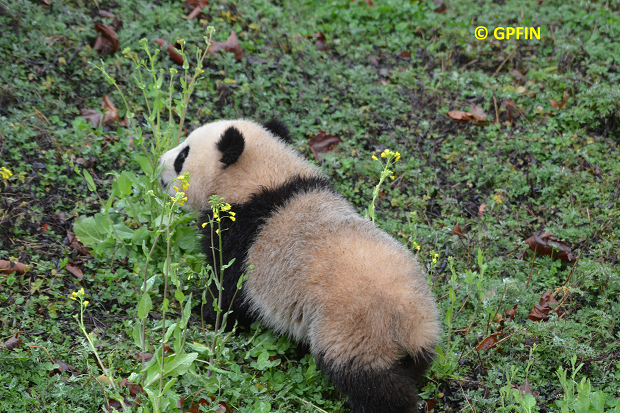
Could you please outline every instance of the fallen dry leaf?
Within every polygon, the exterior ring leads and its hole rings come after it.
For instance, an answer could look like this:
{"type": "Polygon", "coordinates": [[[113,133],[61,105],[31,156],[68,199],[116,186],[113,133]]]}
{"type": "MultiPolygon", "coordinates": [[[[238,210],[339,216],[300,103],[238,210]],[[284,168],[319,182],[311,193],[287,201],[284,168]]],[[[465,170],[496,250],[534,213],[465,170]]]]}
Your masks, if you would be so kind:
{"type": "Polygon", "coordinates": [[[509,118],[509,120],[512,124],[513,118],[513,117],[518,117],[519,113],[516,109],[516,107],[513,99],[504,99],[501,104],[500,107],[504,107],[505,108],[509,118]],[[515,110],[516,111],[516,116],[515,115],[515,110]]]}
{"type": "Polygon", "coordinates": [[[109,26],[107,26],[100,24],[95,24],[95,30],[100,33],[95,42],[93,49],[103,54],[107,54],[112,55],[117,51],[118,51],[120,46],[118,38],[113,28],[109,26]]]}
{"type": "Polygon", "coordinates": [[[444,14],[446,11],[446,6],[444,0],[433,0],[435,5],[439,7],[434,10],[435,13],[444,14]]]}
{"type": "Polygon", "coordinates": [[[98,127],[100,123],[102,118],[102,114],[98,111],[94,109],[80,109],[80,111],[81,115],[77,117],[81,117],[84,118],[88,121],[90,121],[93,126],[93,127],[97,128],[98,127]]]}
{"type": "Polygon", "coordinates": [[[130,397],[134,397],[138,395],[142,395],[146,394],[141,385],[139,384],[129,383],[127,378],[125,378],[119,382],[119,386],[122,388],[123,387],[127,387],[130,393],[130,397]]]}
{"type": "Polygon", "coordinates": [[[208,7],[208,0],[187,0],[183,2],[183,6],[191,10],[190,14],[187,16],[188,20],[192,20],[198,16],[201,20],[207,16],[202,13],[202,10],[208,7]]]}
{"type": "Polygon", "coordinates": [[[87,247],[82,244],[78,239],[74,233],[70,231],[67,231],[67,238],[68,246],[73,249],[77,251],[80,255],[85,256],[91,256],[90,251],[92,251],[92,248],[87,247]]]}
{"type": "Polygon", "coordinates": [[[517,386],[517,388],[523,397],[526,394],[530,394],[536,398],[537,400],[539,393],[535,391],[534,392],[531,385],[527,379],[524,383],[519,386],[517,386]]]}
{"type": "Polygon", "coordinates": [[[68,272],[80,280],[82,280],[84,276],[80,268],[77,267],[68,263],[69,264],[66,264],[65,268],[67,271],[68,272]]]}
{"type": "Polygon", "coordinates": [[[548,314],[551,312],[555,312],[560,317],[566,313],[562,308],[551,309],[549,304],[558,304],[557,300],[553,297],[551,291],[546,291],[541,297],[539,304],[536,304],[529,313],[528,318],[534,322],[543,321],[547,321],[549,317],[548,314]]]}
{"type": "Polygon", "coordinates": [[[308,38],[312,38],[316,39],[315,41],[315,45],[318,51],[326,51],[327,48],[325,35],[321,32],[318,32],[307,36],[308,38]]]}
{"type": "Polygon", "coordinates": [[[505,312],[506,316],[508,317],[508,321],[513,321],[515,316],[516,316],[517,311],[516,310],[518,305],[516,304],[515,304],[512,309],[505,312]]]}
{"type": "Polygon", "coordinates": [[[192,11],[187,15],[187,20],[194,20],[197,16],[200,20],[208,17],[201,11],[209,6],[209,0],[185,0],[182,5],[192,11]]]}
{"type": "Polygon", "coordinates": [[[478,217],[480,218],[482,217],[486,209],[486,204],[482,204],[479,206],[478,217]]]}
{"type": "Polygon", "coordinates": [[[495,332],[497,333],[493,333],[488,336],[477,345],[475,349],[476,350],[481,351],[479,350],[485,351],[491,348],[497,344],[499,335],[503,334],[500,332],[495,332]]]}
{"type": "Polygon", "coordinates": [[[147,362],[151,360],[153,358],[154,354],[152,353],[148,353],[136,352],[136,357],[137,361],[142,361],[142,357],[144,356],[144,361],[147,362]]]}
{"type": "Polygon", "coordinates": [[[114,30],[118,30],[119,27],[122,26],[123,21],[115,15],[107,11],[101,10],[99,10],[98,13],[99,17],[106,18],[111,18],[113,19],[112,26],[114,30]]]}
{"type": "Polygon", "coordinates": [[[0,260],[0,271],[4,274],[9,274],[17,272],[21,275],[30,270],[31,265],[27,265],[19,262],[13,262],[4,260],[0,260]]]}
{"type": "Polygon", "coordinates": [[[543,233],[537,232],[532,235],[532,236],[525,240],[525,243],[538,254],[544,255],[548,255],[566,262],[575,262],[576,260],[572,253],[570,245],[563,241],[558,240],[554,235],[548,232],[543,233]]]}
{"type": "MultiPolygon", "coordinates": [[[[213,396],[209,396],[208,395],[209,399],[201,398],[197,401],[191,405],[191,407],[187,410],[183,412],[187,413],[200,413],[200,405],[210,405],[212,401],[216,400],[213,396]]],[[[182,408],[182,404],[183,402],[184,401],[180,400],[181,406],[177,406],[177,407],[182,408]]]]}
{"type": "Polygon", "coordinates": [[[167,49],[171,59],[178,64],[181,65],[183,64],[184,60],[182,56],[176,49],[172,44],[168,43],[163,39],[159,38],[153,40],[158,44],[158,45],[163,47],[166,43],[167,45],[167,49]]]}
{"type": "Polygon", "coordinates": [[[549,100],[552,108],[556,108],[560,109],[565,107],[567,103],[566,101],[560,102],[558,102],[552,99],[549,100]]]}
{"type": "Polygon", "coordinates": [[[469,103],[470,111],[476,118],[476,119],[481,118],[484,120],[487,116],[483,109],[480,107],[472,103],[469,103]]]}
{"type": "Polygon", "coordinates": [[[84,118],[88,121],[96,128],[100,126],[107,126],[119,121],[118,111],[113,103],[109,97],[106,94],[102,99],[101,108],[104,113],[102,113],[94,109],[80,109],[81,116],[77,116],[84,118]]]}
{"type": "Polygon", "coordinates": [[[221,401],[221,402],[218,403],[218,407],[215,413],[232,413],[231,409],[230,408],[226,402],[221,401]]]}
{"type": "Polygon", "coordinates": [[[308,143],[310,149],[314,156],[316,161],[320,163],[319,153],[327,153],[331,151],[337,145],[343,141],[339,137],[332,135],[330,135],[319,129],[319,133],[309,140],[308,143]]]}
{"type": "Polygon", "coordinates": [[[236,61],[240,61],[243,56],[243,51],[238,41],[235,31],[231,31],[230,35],[225,42],[212,41],[212,44],[208,47],[207,52],[213,56],[216,52],[222,51],[234,53],[236,61]]]}
{"type": "Polygon", "coordinates": [[[465,237],[464,233],[463,233],[459,223],[457,222],[455,226],[453,228],[451,232],[451,234],[456,235],[462,238],[465,237]]]}
{"type": "Polygon", "coordinates": [[[22,340],[18,338],[18,337],[21,332],[18,332],[13,336],[4,342],[5,347],[9,350],[13,350],[19,347],[22,342],[22,340]]]}
{"type": "Polygon", "coordinates": [[[68,372],[72,374],[72,375],[76,375],[78,373],[75,367],[59,359],[55,359],[53,363],[58,364],[59,367],[54,369],[50,371],[49,376],[52,376],[56,374],[60,374],[63,372],[68,372]]]}
{"type": "Polygon", "coordinates": [[[107,126],[115,122],[118,122],[119,120],[118,112],[115,106],[111,100],[107,95],[103,95],[101,108],[104,113],[103,120],[103,126],[107,126]]]}
{"type": "Polygon", "coordinates": [[[460,111],[451,111],[447,113],[448,117],[452,118],[456,123],[461,123],[470,122],[478,126],[480,126],[487,122],[485,118],[470,112],[460,111]]]}
{"type": "Polygon", "coordinates": [[[433,397],[434,398],[429,398],[426,402],[425,411],[427,412],[431,412],[438,403],[438,401],[437,399],[433,397]]]}

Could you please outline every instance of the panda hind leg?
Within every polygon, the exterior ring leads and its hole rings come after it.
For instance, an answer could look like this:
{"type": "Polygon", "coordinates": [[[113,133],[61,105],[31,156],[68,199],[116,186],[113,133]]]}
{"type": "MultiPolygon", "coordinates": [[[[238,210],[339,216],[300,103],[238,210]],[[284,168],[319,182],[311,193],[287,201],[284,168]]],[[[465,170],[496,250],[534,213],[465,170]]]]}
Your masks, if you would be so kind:
{"type": "Polygon", "coordinates": [[[351,366],[344,366],[340,364],[336,366],[317,356],[318,365],[330,378],[337,388],[341,390],[348,398],[348,403],[351,413],[415,413],[419,411],[417,406],[418,400],[416,389],[417,380],[422,376],[429,365],[429,358],[422,356],[416,360],[408,356],[386,368],[374,370],[351,366]]]}

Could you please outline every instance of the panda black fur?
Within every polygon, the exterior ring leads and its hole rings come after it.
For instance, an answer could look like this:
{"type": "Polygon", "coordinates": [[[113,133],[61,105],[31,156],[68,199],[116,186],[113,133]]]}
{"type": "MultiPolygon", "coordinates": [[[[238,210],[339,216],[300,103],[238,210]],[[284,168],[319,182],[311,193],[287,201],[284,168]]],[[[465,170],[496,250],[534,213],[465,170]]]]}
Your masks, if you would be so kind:
{"type": "MultiPolygon", "coordinates": [[[[348,398],[353,413],[417,412],[415,382],[424,372],[431,360],[434,346],[440,331],[435,301],[417,261],[402,245],[359,214],[330,184],[327,178],[288,146],[290,132],[280,121],[271,121],[263,126],[248,120],[232,120],[208,124],[194,131],[182,144],[163,155],[162,182],[165,186],[185,171],[190,173],[191,184],[186,193],[189,207],[209,212],[208,198],[215,193],[230,203],[237,221],[221,220],[228,230],[222,232],[223,261],[237,260],[225,271],[223,308],[228,308],[238,280],[251,263],[254,268],[233,305],[233,317],[244,326],[258,319],[276,331],[308,344],[319,366],[348,398]]],[[[207,257],[212,257],[210,231],[205,231],[204,244],[207,257]]],[[[204,315],[213,323],[215,312],[204,315]]]]}

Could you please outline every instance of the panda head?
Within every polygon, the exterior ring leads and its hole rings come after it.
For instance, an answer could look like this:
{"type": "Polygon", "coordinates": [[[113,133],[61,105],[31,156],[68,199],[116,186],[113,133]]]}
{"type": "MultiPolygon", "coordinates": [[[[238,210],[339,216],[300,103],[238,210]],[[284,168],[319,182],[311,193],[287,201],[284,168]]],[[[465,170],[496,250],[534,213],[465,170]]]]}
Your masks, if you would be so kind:
{"type": "Polygon", "coordinates": [[[313,167],[305,162],[288,144],[291,140],[290,133],[284,124],[276,120],[270,121],[263,125],[247,120],[224,120],[205,125],[193,131],[183,143],[161,156],[160,161],[163,165],[161,184],[165,189],[172,182],[168,191],[169,195],[174,196],[175,192],[173,186],[182,187],[176,178],[186,172],[190,174],[190,186],[185,192],[188,199],[186,205],[194,209],[206,209],[210,196],[217,194],[230,204],[247,202],[253,194],[265,188],[281,184],[295,175],[308,176],[316,173],[313,167]]]}

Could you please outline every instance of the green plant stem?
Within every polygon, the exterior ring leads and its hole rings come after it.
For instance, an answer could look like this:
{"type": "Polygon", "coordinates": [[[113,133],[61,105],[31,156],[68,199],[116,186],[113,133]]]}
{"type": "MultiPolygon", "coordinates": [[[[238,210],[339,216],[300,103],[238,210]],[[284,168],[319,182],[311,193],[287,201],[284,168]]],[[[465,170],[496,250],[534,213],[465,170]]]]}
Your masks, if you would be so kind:
{"type": "MultiPolygon", "coordinates": [[[[170,213],[168,217],[168,224],[166,228],[167,253],[166,262],[166,267],[164,279],[164,287],[163,300],[164,304],[167,298],[167,294],[168,282],[170,267],[170,226],[172,215],[172,209],[174,206],[173,202],[170,213]]],[[[160,398],[162,394],[163,387],[164,365],[164,358],[165,342],[164,342],[166,331],[165,327],[166,317],[166,307],[165,304],[162,310],[162,330],[161,353],[161,366],[159,386],[158,409],[159,409],[160,398]]]]}

